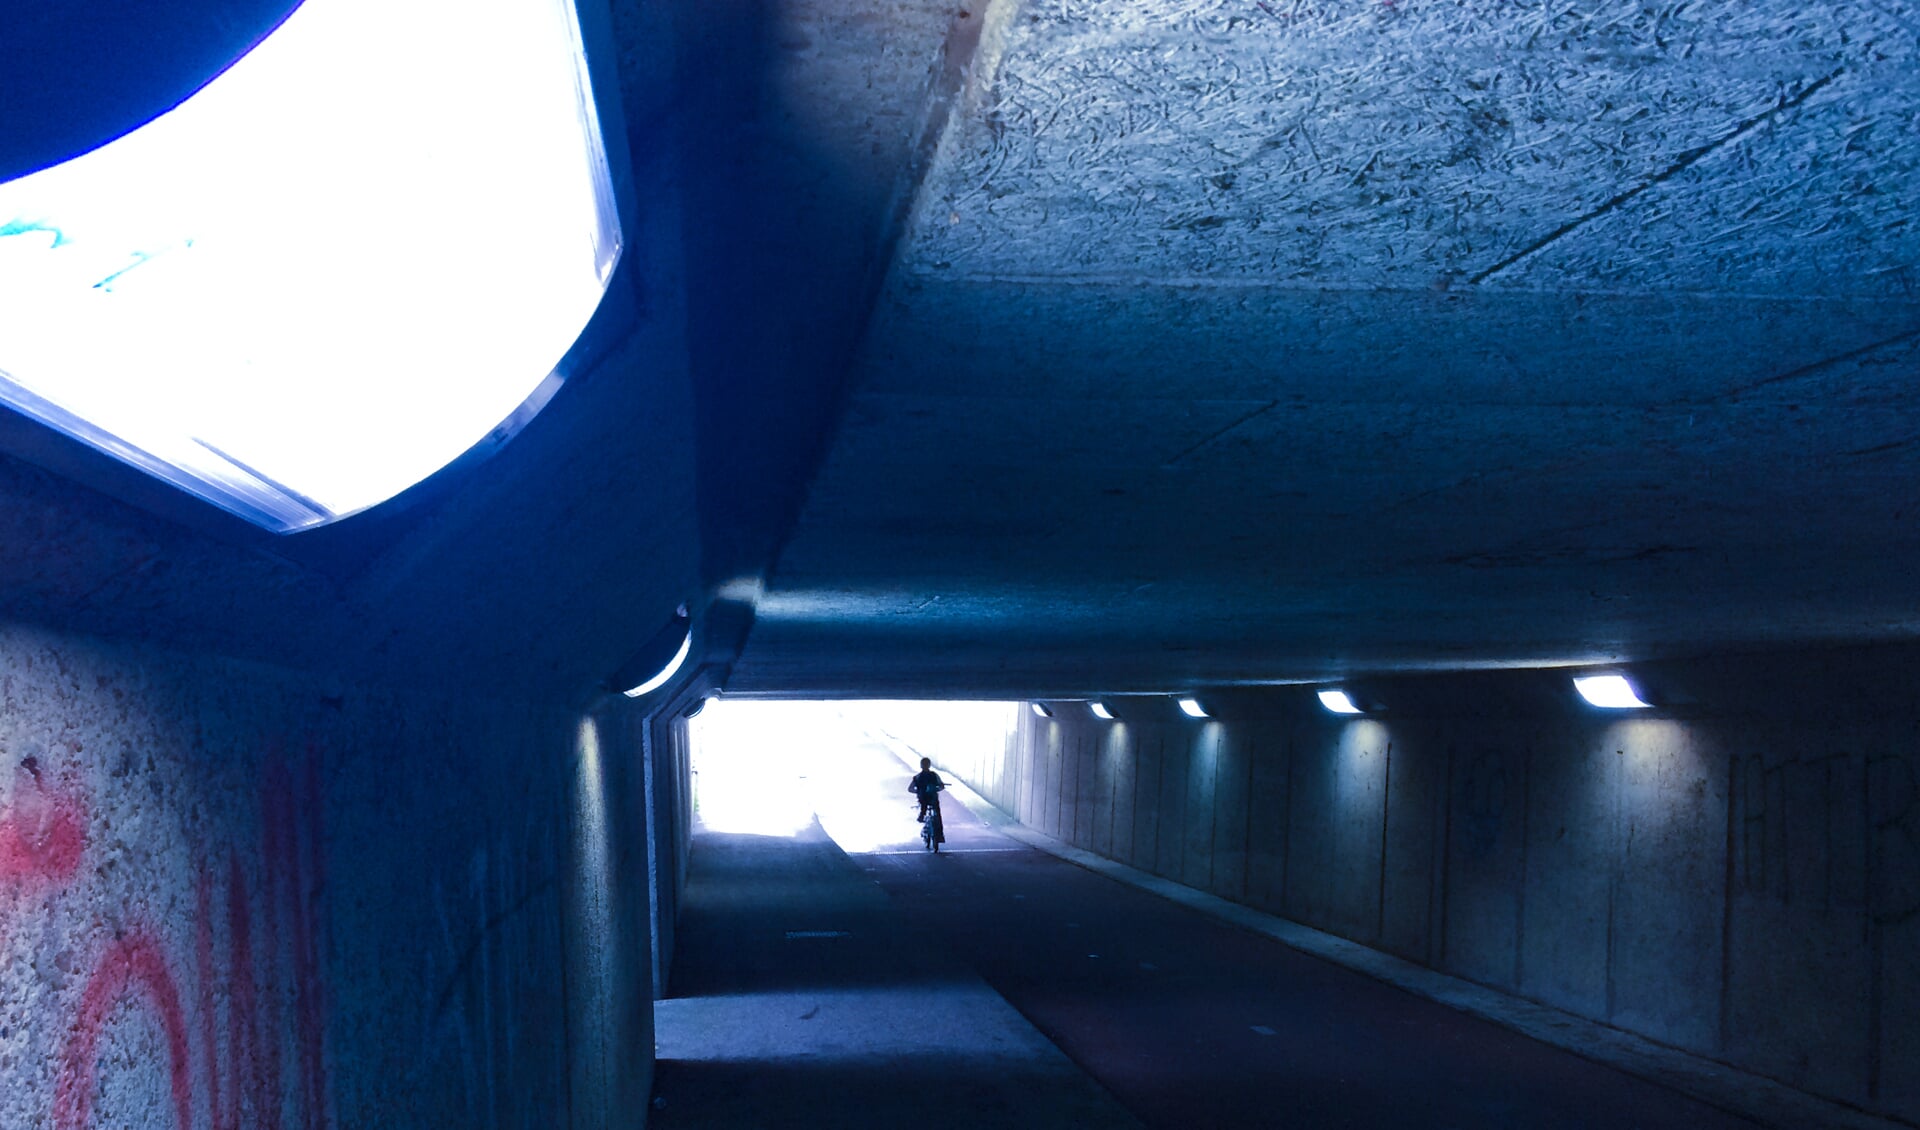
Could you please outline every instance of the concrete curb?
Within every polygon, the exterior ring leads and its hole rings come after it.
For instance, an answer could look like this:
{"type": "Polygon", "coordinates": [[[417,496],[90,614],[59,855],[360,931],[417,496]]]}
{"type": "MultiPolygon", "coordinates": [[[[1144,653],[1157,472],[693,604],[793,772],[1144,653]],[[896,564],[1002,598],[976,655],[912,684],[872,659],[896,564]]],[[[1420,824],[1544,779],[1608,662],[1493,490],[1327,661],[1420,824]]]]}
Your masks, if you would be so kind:
{"type": "MultiPolygon", "coordinates": [[[[948,773],[948,792],[1000,833],[1068,862],[1381,981],[1590,1060],[1663,1085],[1768,1127],[1846,1130],[1910,1130],[1914,1124],[1870,1114],[1757,1075],[1547,1006],[1466,981],[1312,928],[1171,881],[1072,846],[1026,826],[948,773]]],[[[910,766],[917,765],[918,751],[888,733],[868,731],[910,766]]]]}

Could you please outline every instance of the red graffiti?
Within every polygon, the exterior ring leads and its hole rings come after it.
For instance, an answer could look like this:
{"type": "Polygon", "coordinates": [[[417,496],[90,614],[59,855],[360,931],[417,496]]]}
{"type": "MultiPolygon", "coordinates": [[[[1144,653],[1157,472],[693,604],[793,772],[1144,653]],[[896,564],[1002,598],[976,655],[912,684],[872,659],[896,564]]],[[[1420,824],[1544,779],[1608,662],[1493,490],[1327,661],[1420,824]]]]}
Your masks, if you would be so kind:
{"type": "MultiPolygon", "coordinates": [[[[96,1091],[99,1042],[120,1003],[131,996],[150,1011],[166,1036],[170,1059],[170,1083],[178,1130],[190,1130],[197,1101],[203,1098],[210,1130],[282,1130],[291,1100],[299,1130],[326,1130],[328,1125],[325,1026],[317,900],[321,892],[322,829],[319,823],[319,780],[310,765],[303,797],[284,768],[269,769],[260,799],[260,837],[257,893],[238,850],[229,854],[223,916],[213,870],[203,868],[198,878],[192,953],[198,1023],[190,1028],[162,938],[141,929],[107,947],[85,984],[78,1011],[63,1049],[54,1099],[54,1130],[88,1130],[96,1091]],[[282,1056],[290,1044],[295,1058],[290,1075],[282,1056]],[[281,1004],[290,998],[293,1015],[290,1029],[281,1004]]],[[[78,865],[80,851],[75,849],[68,874],[78,865]]]]}
{"type": "Polygon", "coordinates": [[[0,813],[0,885],[32,886],[62,884],[76,874],[84,851],[88,812],[85,800],[77,795],[47,789],[36,766],[30,759],[17,768],[11,806],[0,813]]]}
{"type": "Polygon", "coordinates": [[[327,1091],[324,1052],[325,1016],[321,989],[317,917],[309,903],[320,891],[321,836],[317,776],[309,772],[304,805],[284,770],[270,770],[261,801],[262,879],[256,908],[239,854],[232,855],[227,869],[225,1010],[226,1036],[224,1055],[218,1038],[222,983],[215,955],[213,878],[204,872],[199,883],[200,929],[196,938],[196,960],[200,968],[201,1037],[207,1066],[205,1091],[213,1130],[278,1130],[282,1125],[287,1074],[282,1059],[284,1023],[276,973],[286,972],[292,989],[296,1063],[293,1079],[302,1130],[323,1130],[327,1125],[327,1091]]]}
{"type": "Polygon", "coordinates": [[[95,1091],[98,1041],[121,1000],[134,990],[162,1027],[169,1051],[169,1074],[177,1127],[186,1130],[191,1127],[192,1087],[187,1031],[177,987],[157,939],[141,928],[114,942],[102,957],[81,998],[78,1019],[69,1038],[55,1090],[54,1125],[58,1130],[87,1130],[95,1091]]]}

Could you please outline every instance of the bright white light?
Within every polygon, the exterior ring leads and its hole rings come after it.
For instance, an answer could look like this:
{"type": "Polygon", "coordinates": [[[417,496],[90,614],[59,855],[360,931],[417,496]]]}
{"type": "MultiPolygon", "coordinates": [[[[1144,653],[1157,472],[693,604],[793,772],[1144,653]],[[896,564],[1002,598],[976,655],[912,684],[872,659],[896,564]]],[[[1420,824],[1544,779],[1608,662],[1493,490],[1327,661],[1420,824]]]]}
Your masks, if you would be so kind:
{"type": "Polygon", "coordinates": [[[691,633],[689,633],[665,667],[658,673],[644,682],[624,692],[626,697],[637,698],[650,693],[664,685],[673,677],[689,657],[691,645],[691,633]]]}
{"type": "Polygon", "coordinates": [[[1184,698],[1179,700],[1178,705],[1181,711],[1188,716],[1196,718],[1206,718],[1210,716],[1194,698],[1184,698]]]}
{"type": "Polygon", "coordinates": [[[1318,698],[1323,707],[1332,712],[1344,714],[1357,714],[1362,713],[1361,709],[1354,703],[1346,692],[1339,690],[1323,690],[1318,693],[1318,698]]]}
{"type": "Polygon", "coordinates": [[[1639,697],[1635,689],[1624,677],[1617,675],[1574,677],[1575,687],[1582,697],[1593,706],[1612,709],[1643,708],[1651,705],[1639,697]]]}
{"type": "MultiPolygon", "coordinates": [[[[815,819],[815,791],[808,777],[844,758],[849,745],[833,724],[835,712],[831,703],[764,703],[721,700],[689,722],[696,818],[708,831],[789,837],[809,827],[815,819]]],[[[914,829],[910,816],[900,814],[908,802],[903,792],[899,803],[888,807],[896,823],[914,829]]]]}
{"type": "Polygon", "coordinates": [[[0,400],[267,528],[288,531],[380,503],[450,462],[529,406],[598,306],[622,243],[572,0],[320,0],[302,5],[254,50],[172,112],[92,153],[0,186],[0,400]]]}
{"type": "Polygon", "coordinates": [[[1034,702],[1030,704],[1032,712],[1037,716],[1043,718],[1050,718],[1053,716],[1051,710],[1041,703],[1034,702]]]}
{"type": "Polygon", "coordinates": [[[1093,702],[1089,704],[1089,709],[1094,716],[1103,720],[1113,720],[1113,715],[1105,705],[1099,702],[1093,702]]]}

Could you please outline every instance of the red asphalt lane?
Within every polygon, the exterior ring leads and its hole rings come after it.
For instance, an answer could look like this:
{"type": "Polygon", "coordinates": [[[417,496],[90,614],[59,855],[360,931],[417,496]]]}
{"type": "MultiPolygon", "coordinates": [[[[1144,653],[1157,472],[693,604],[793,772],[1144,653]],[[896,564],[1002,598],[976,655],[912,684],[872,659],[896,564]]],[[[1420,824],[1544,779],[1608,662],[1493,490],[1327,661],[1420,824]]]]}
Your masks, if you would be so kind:
{"type": "Polygon", "coordinates": [[[916,929],[928,929],[1142,1121],[1156,1127],[1529,1128],[1735,1128],[1756,1124],[1667,1088],[1528,1038],[1093,873],[999,835],[949,796],[944,808],[951,845],[937,857],[906,852],[854,855],[916,929]]]}

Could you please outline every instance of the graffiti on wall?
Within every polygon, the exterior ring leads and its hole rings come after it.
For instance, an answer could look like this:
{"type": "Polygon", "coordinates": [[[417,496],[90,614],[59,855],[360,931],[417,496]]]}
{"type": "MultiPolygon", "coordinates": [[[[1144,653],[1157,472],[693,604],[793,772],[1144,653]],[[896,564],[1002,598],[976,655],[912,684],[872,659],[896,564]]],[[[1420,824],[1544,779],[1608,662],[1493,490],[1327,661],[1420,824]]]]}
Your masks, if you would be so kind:
{"type": "Polygon", "coordinates": [[[89,829],[93,806],[80,784],[55,778],[33,757],[20,763],[8,803],[0,811],[0,947],[16,922],[75,900],[93,920],[91,951],[50,959],[74,966],[74,981],[34,1003],[55,1072],[46,1118],[52,1130],[85,1130],[93,1126],[110,1044],[126,1026],[145,1024],[160,1035],[167,1093],[160,1103],[180,1130],[324,1130],[330,1125],[324,1036],[326,1008],[321,973],[323,930],[318,904],[324,888],[320,791],[312,757],[300,781],[281,763],[267,769],[259,793],[259,843],[233,844],[199,860],[191,921],[156,923],[144,908],[88,905],[92,869],[116,865],[116,860],[90,858],[89,829]]]}
{"type": "Polygon", "coordinates": [[[1913,757],[1903,755],[1840,754],[1771,761],[1756,754],[1734,759],[1734,877],[1738,891],[1779,903],[1849,911],[1865,911],[1882,924],[1895,924],[1920,916],[1920,779],[1913,757]]]}
{"type": "Polygon", "coordinates": [[[17,901],[70,883],[80,867],[89,808],[83,795],[69,786],[50,780],[35,757],[25,757],[16,769],[11,803],[0,814],[0,931],[4,929],[17,901]]]}

